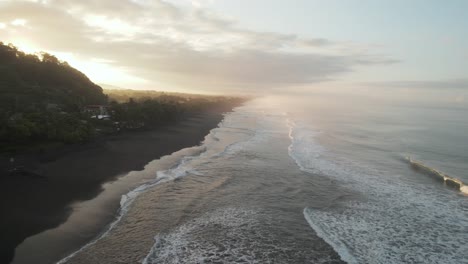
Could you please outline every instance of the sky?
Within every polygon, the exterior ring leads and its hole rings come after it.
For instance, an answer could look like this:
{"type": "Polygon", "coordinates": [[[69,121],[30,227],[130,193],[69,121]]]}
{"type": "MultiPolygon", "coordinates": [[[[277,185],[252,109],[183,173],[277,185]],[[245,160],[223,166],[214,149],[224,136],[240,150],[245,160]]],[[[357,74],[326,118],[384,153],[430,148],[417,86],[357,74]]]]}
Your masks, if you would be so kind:
{"type": "Polygon", "coordinates": [[[435,89],[468,89],[468,20],[465,16],[468,9],[468,1],[460,0],[439,1],[433,0],[290,0],[99,0],[40,0],[34,1],[0,0],[0,41],[13,44],[27,52],[48,51],[88,75],[93,82],[127,88],[225,94],[234,93],[303,93],[319,87],[358,87],[365,90],[369,87],[435,89]]]}

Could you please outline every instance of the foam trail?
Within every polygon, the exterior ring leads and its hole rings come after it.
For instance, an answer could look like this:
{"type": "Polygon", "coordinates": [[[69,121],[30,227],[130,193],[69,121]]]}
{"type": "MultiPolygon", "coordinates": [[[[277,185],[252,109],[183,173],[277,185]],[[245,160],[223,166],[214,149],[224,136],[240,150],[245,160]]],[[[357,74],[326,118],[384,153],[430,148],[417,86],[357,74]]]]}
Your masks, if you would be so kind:
{"type": "MultiPolygon", "coordinates": [[[[303,210],[305,219],[313,230],[338,253],[342,260],[352,263],[377,263],[381,264],[396,263],[465,263],[467,258],[466,228],[468,224],[465,200],[450,192],[441,192],[437,186],[422,186],[405,181],[402,175],[392,176],[386,171],[365,163],[358,163],[320,145],[317,136],[324,133],[299,119],[288,123],[290,140],[289,154],[303,172],[313,173],[333,180],[343,190],[359,194],[354,198],[326,208],[307,208],[303,210]],[[397,180],[400,176],[404,180],[397,180]]],[[[419,163],[414,164],[422,170],[442,181],[458,186],[462,192],[467,193],[468,187],[455,179],[436,170],[427,169],[419,163]]]]}
{"type": "Polygon", "coordinates": [[[330,237],[325,230],[316,225],[310,217],[311,211],[308,207],[303,210],[303,214],[305,218],[308,223],[320,238],[321,238],[331,246],[339,255],[341,259],[349,264],[353,264],[358,263],[355,258],[349,251],[345,244],[339,241],[335,241],[335,242],[328,238],[330,237]]]}
{"type": "Polygon", "coordinates": [[[151,181],[139,186],[126,194],[122,195],[120,202],[120,207],[118,215],[114,221],[97,237],[76,251],[64,258],[57,262],[57,264],[61,264],[65,263],[79,253],[96,243],[108,234],[119,223],[122,218],[128,211],[130,207],[133,202],[140,194],[153,187],[159,184],[185,176],[190,170],[183,168],[184,164],[193,159],[201,155],[206,151],[206,147],[195,146],[197,147],[193,147],[181,150],[181,151],[189,149],[198,150],[196,155],[188,156],[183,157],[179,163],[178,163],[172,168],[165,171],[158,171],[155,179],[151,181]]]}
{"type": "MultiPolygon", "coordinates": [[[[310,215],[313,213],[311,209],[304,207],[303,214],[310,227],[316,232],[316,234],[332,247],[338,254],[342,260],[350,264],[358,263],[354,256],[351,254],[345,244],[341,241],[332,239],[333,236],[327,233],[327,231],[316,224],[314,222],[310,215]]],[[[314,173],[314,171],[307,167],[302,164],[300,157],[300,151],[299,154],[295,152],[297,146],[302,144],[309,143],[316,135],[316,133],[312,133],[309,137],[305,136],[298,135],[296,130],[294,129],[298,126],[295,122],[288,118],[286,122],[288,127],[289,131],[288,135],[291,140],[291,143],[288,148],[288,154],[295,162],[300,169],[305,172],[314,173]]],[[[307,153],[302,153],[303,155],[307,155],[313,159],[317,158],[323,150],[319,145],[314,145],[313,148],[308,148],[307,153]]]]}
{"type": "Polygon", "coordinates": [[[272,263],[273,261],[267,257],[260,259],[255,259],[269,254],[260,254],[260,252],[267,253],[278,249],[275,246],[261,248],[256,246],[255,242],[263,239],[263,227],[265,221],[260,222],[258,212],[253,210],[242,208],[221,208],[184,223],[168,233],[156,235],[154,239],[155,243],[145,258],[140,262],[143,264],[166,263],[168,264],[173,263],[272,263]]]}
{"type": "Polygon", "coordinates": [[[320,156],[323,151],[323,149],[320,145],[316,144],[314,139],[320,132],[308,130],[308,134],[301,134],[297,128],[302,128],[304,127],[299,127],[297,123],[289,118],[287,118],[286,123],[289,130],[288,135],[291,141],[291,143],[288,148],[288,155],[294,160],[296,164],[301,170],[306,172],[313,173],[317,172],[311,168],[304,165],[301,161],[301,157],[308,157],[312,160],[316,160],[320,156]],[[299,147],[304,146],[312,143],[314,146],[307,148],[299,147]]]}
{"type": "MultiPolygon", "coordinates": [[[[254,137],[250,137],[245,140],[236,141],[229,145],[224,147],[224,149],[217,153],[211,153],[208,148],[214,143],[219,142],[219,138],[217,138],[217,133],[223,129],[235,129],[247,132],[247,134],[252,131],[246,128],[229,127],[226,123],[229,123],[230,119],[242,117],[242,115],[237,112],[233,112],[229,115],[226,115],[222,122],[207,135],[201,145],[183,149],[168,156],[171,156],[184,151],[191,150],[195,153],[184,156],[170,169],[162,171],[157,171],[155,179],[137,187],[126,194],[122,195],[120,202],[120,207],[118,215],[114,221],[106,227],[102,233],[90,242],[68,256],[57,262],[57,264],[61,264],[65,263],[79,253],[90,247],[109,234],[115,226],[119,223],[122,218],[129,210],[132,203],[140,194],[157,185],[186,176],[188,174],[203,175],[187,163],[201,156],[207,155],[211,158],[215,158],[221,156],[229,151],[234,146],[240,144],[244,144],[254,137]]],[[[235,109],[240,109],[240,107],[235,109]]]]}
{"type": "Polygon", "coordinates": [[[463,193],[468,194],[468,186],[465,184],[459,179],[449,176],[446,174],[440,171],[430,167],[426,165],[421,162],[415,160],[410,157],[405,158],[410,164],[410,165],[419,170],[421,170],[427,173],[432,176],[435,176],[436,179],[443,181],[449,186],[454,187],[458,189],[463,193]]]}

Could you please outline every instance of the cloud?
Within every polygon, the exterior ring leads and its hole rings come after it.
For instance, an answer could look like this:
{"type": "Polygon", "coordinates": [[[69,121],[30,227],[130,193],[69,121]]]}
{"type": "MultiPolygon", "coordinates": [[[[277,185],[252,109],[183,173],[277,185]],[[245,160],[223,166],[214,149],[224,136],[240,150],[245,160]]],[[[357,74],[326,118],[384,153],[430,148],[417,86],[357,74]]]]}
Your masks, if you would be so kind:
{"type": "Polygon", "coordinates": [[[0,1],[0,39],[26,38],[48,50],[78,54],[83,58],[112,61],[112,66],[123,68],[135,76],[156,83],[188,88],[195,87],[213,91],[223,89],[231,91],[262,90],[300,84],[305,84],[332,80],[360,65],[372,65],[396,63],[391,59],[323,38],[305,39],[293,34],[284,34],[272,32],[261,32],[239,28],[235,22],[213,13],[200,6],[196,8],[181,7],[168,2],[144,0],[105,0],[101,1],[87,0],[76,1],[68,0],[49,0],[45,1],[0,1]],[[14,27],[7,23],[20,19],[25,22],[23,27],[14,27]]]}
{"type": "Polygon", "coordinates": [[[395,88],[400,88],[409,89],[414,88],[431,89],[444,90],[457,89],[468,90],[468,79],[448,79],[446,80],[422,81],[398,81],[376,82],[368,82],[363,84],[366,86],[374,87],[395,88]]]}
{"type": "Polygon", "coordinates": [[[198,8],[203,7],[207,5],[213,4],[214,0],[192,0],[191,3],[194,6],[198,8]]]}

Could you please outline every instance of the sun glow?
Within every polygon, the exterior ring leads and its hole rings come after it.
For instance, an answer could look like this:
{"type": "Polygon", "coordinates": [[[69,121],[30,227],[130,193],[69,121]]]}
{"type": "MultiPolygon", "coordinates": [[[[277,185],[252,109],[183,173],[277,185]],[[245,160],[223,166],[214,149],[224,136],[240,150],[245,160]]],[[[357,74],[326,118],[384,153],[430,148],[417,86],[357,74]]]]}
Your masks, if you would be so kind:
{"type": "Polygon", "coordinates": [[[16,39],[11,41],[18,49],[26,53],[30,53],[32,54],[42,52],[42,51],[47,52],[57,57],[61,61],[66,61],[71,66],[79,70],[89,77],[94,83],[103,83],[115,85],[120,85],[124,86],[128,85],[137,84],[142,85],[146,83],[147,81],[141,78],[134,76],[124,68],[113,65],[113,61],[106,60],[98,58],[84,58],[72,53],[52,51],[42,49],[30,42],[22,39],[16,39]]]}
{"type": "Polygon", "coordinates": [[[11,25],[16,26],[25,26],[27,22],[27,20],[23,19],[16,19],[12,21],[11,24],[11,25]]]}
{"type": "Polygon", "coordinates": [[[38,48],[33,44],[27,41],[21,39],[17,39],[10,42],[17,47],[20,50],[26,53],[36,53],[40,52],[40,49],[38,48]]]}
{"type": "Polygon", "coordinates": [[[147,81],[132,75],[124,68],[112,65],[114,62],[102,59],[97,58],[93,58],[89,59],[81,58],[73,53],[55,52],[50,52],[53,54],[59,59],[68,62],[72,67],[76,68],[81,71],[89,77],[93,82],[98,83],[106,83],[115,85],[136,84],[134,83],[141,84],[147,81]]]}

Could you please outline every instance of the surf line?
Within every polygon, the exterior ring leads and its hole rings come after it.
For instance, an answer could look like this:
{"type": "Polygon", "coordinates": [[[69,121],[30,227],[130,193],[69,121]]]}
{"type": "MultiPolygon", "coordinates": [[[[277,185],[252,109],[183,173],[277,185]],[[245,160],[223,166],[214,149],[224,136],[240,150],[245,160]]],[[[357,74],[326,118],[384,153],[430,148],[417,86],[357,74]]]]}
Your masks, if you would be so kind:
{"type": "Polygon", "coordinates": [[[426,165],[419,161],[417,161],[411,158],[412,157],[407,157],[406,159],[412,167],[418,170],[420,170],[432,176],[435,176],[436,179],[441,180],[448,186],[452,187],[457,188],[463,193],[468,195],[468,186],[459,179],[449,176],[446,174],[440,171],[430,167],[426,165]]]}

